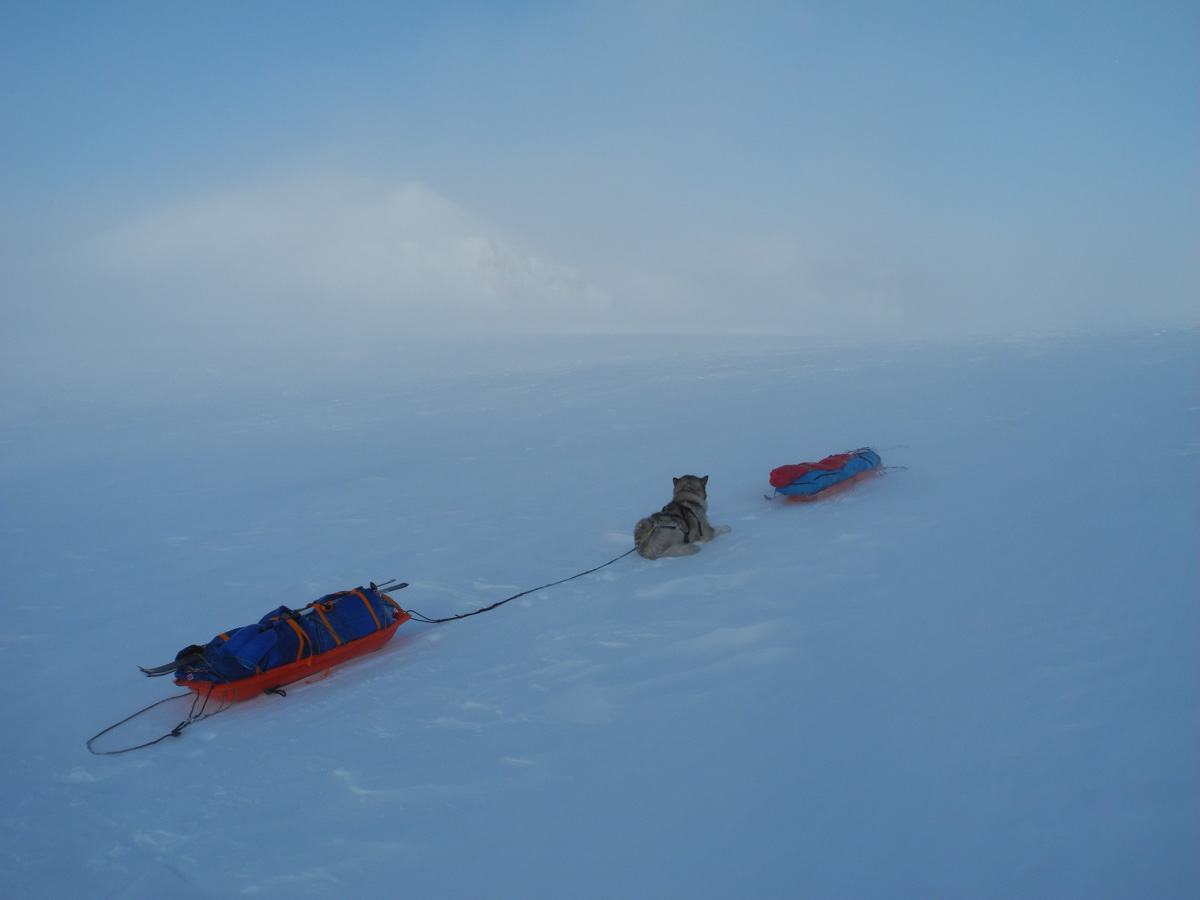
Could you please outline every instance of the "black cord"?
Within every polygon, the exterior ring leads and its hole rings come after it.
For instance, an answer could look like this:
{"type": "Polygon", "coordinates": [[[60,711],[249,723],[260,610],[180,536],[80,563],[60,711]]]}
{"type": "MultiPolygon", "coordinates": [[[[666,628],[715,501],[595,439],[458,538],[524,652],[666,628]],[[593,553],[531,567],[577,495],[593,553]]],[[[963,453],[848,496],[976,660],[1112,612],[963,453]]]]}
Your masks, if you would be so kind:
{"type": "Polygon", "coordinates": [[[228,707],[223,704],[213,712],[205,713],[213,688],[217,685],[213,682],[205,696],[198,713],[195,706],[200,699],[200,694],[190,691],[185,694],[179,694],[156,702],[112,725],[97,734],[87,741],[87,748],[95,755],[117,755],[157,744],[169,737],[176,737],[181,735],[184,728],[195,722],[215,715],[228,707]],[[162,704],[189,696],[192,695],[192,705],[187,717],[170,731],[153,740],[135,746],[109,751],[95,749],[92,744],[104,735],[162,704]]]}
{"type": "Polygon", "coordinates": [[[598,566],[572,576],[521,592],[482,608],[469,612],[441,618],[431,618],[411,609],[406,610],[415,621],[431,624],[440,624],[473,616],[492,610],[510,601],[543,589],[558,585],[595,572],[614,563],[636,551],[637,546],[598,566]]]}

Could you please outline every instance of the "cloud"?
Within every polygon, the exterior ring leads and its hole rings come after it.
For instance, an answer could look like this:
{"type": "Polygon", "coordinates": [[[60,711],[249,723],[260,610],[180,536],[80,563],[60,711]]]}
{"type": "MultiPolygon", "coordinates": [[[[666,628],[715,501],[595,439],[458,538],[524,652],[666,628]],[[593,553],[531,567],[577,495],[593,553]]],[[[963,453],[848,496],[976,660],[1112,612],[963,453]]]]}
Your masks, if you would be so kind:
{"type": "Polygon", "coordinates": [[[135,319],[217,333],[284,327],[312,334],[337,326],[361,332],[614,332],[837,331],[849,316],[859,323],[893,321],[913,298],[913,280],[893,267],[829,242],[783,233],[748,236],[676,234],[668,228],[650,238],[656,251],[630,260],[576,248],[588,271],[557,261],[528,240],[454,202],[419,180],[401,183],[327,173],[241,188],[174,204],[112,228],[86,243],[86,267],[110,285],[100,304],[132,304],[135,319]]]}
{"type": "Polygon", "coordinates": [[[573,267],[545,258],[496,226],[418,182],[392,183],[340,175],[326,175],[227,192],[186,202],[151,213],[113,229],[88,243],[85,253],[89,266],[113,279],[125,280],[185,302],[260,306],[297,312],[331,307],[364,316],[401,315],[410,323],[436,327],[470,323],[477,314],[492,327],[528,328],[601,318],[612,305],[603,291],[573,267]]]}

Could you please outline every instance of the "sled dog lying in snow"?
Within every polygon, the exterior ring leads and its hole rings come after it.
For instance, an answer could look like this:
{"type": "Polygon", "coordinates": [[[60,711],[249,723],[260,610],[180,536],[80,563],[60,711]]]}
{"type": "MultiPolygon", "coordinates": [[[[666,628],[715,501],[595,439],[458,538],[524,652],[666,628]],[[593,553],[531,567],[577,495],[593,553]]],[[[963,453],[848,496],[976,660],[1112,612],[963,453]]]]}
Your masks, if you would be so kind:
{"type": "Polygon", "coordinates": [[[706,487],[709,476],[684,475],[673,479],[674,487],[673,499],[661,511],[639,521],[634,530],[634,538],[639,554],[648,559],[655,559],[665,556],[683,556],[699,552],[698,543],[709,541],[716,536],[731,531],[730,526],[712,526],[707,519],[706,487]]]}

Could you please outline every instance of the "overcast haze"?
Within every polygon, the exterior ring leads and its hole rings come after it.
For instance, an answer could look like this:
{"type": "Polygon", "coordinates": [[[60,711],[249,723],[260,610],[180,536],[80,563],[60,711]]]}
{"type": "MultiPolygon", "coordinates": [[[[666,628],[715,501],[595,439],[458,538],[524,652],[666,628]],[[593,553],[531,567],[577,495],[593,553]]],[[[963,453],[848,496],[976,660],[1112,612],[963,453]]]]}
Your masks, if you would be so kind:
{"type": "Polygon", "coordinates": [[[3,323],[7,342],[71,341],[118,347],[174,334],[198,343],[281,330],[310,337],[369,332],[383,338],[425,331],[637,332],[642,331],[928,334],[1106,327],[1198,319],[1200,104],[1197,6],[1189,2],[904,3],[68,3],[6,4],[2,15],[3,323]]]}

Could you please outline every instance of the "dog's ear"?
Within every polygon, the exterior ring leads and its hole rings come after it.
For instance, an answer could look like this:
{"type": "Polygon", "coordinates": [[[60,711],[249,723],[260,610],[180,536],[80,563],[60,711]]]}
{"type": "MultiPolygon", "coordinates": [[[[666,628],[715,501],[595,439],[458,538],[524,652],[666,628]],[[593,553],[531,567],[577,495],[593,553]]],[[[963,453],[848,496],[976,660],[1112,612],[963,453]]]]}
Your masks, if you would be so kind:
{"type": "Polygon", "coordinates": [[[678,477],[673,477],[673,486],[677,486],[680,480],[678,477]]]}

